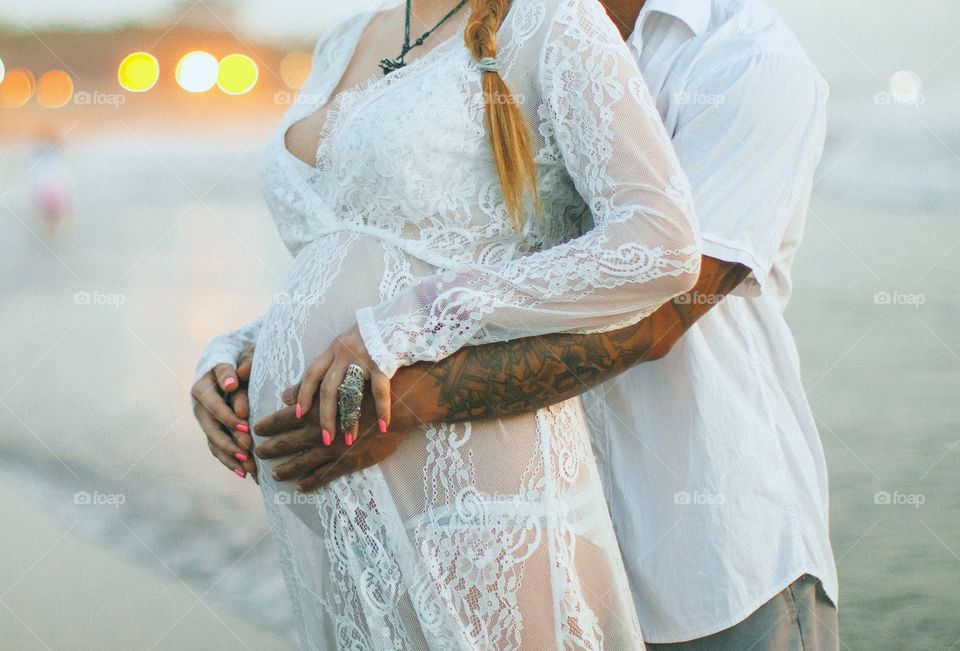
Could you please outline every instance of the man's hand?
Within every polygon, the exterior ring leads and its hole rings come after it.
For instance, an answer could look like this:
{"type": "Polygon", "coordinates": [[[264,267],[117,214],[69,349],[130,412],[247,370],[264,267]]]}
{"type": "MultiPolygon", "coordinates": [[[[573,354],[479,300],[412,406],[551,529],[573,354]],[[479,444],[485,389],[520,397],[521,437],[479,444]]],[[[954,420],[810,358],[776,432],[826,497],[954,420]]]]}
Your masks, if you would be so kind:
{"type": "Polygon", "coordinates": [[[296,406],[299,389],[299,384],[284,392],[283,399],[287,407],[266,417],[255,424],[256,435],[270,439],[260,443],[254,452],[259,459],[277,459],[293,455],[291,459],[274,467],[272,475],[278,481],[297,481],[297,491],[310,492],[350,473],[370,467],[386,459],[399,447],[405,435],[394,429],[387,433],[381,433],[377,424],[374,400],[369,392],[364,396],[357,436],[350,447],[346,445],[343,437],[338,437],[331,446],[324,445],[320,417],[320,405],[316,403],[300,420],[296,416],[296,406]]]}
{"type": "Polygon", "coordinates": [[[304,490],[312,490],[346,474],[380,463],[399,447],[403,435],[427,423],[479,420],[527,413],[576,396],[641,363],[661,359],[697,320],[718,304],[750,274],[748,267],[704,256],[698,283],[690,292],[664,304],[655,313],[633,325],[614,331],[586,335],[562,333],[462,348],[439,363],[423,362],[400,368],[391,380],[391,433],[382,437],[374,432],[375,404],[368,391],[361,406],[360,437],[350,449],[338,441],[334,447],[324,447],[316,405],[298,421],[295,409],[299,385],[286,390],[281,399],[289,406],[255,423],[256,434],[272,439],[259,445],[256,454],[259,458],[272,459],[303,453],[275,469],[280,480],[299,479],[304,490]]]}
{"type": "Polygon", "coordinates": [[[253,442],[247,420],[249,416],[249,403],[247,387],[252,366],[253,347],[242,351],[236,367],[222,363],[200,378],[191,389],[191,394],[195,400],[194,415],[207,437],[209,450],[223,465],[244,479],[248,473],[258,482],[256,465],[252,455],[253,442]]]}

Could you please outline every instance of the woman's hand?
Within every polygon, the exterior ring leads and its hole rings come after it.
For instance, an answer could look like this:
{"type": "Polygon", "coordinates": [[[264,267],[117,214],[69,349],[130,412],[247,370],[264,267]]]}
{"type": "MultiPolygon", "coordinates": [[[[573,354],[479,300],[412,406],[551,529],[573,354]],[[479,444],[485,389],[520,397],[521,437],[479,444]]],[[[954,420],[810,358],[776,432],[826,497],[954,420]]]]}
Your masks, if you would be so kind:
{"type": "Polygon", "coordinates": [[[253,348],[248,348],[242,352],[235,368],[229,364],[218,365],[199,379],[191,389],[191,394],[195,400],[194,415],[208,439],[208,446],[212,454],[226,467],[242,478],[249,474],[257,481],[256,465],[252,455],[253,442],[247,420],[249,413],[249,404],[246,387],[252,367],[253,348]]]}
{"type": "MultiPolygon", "coordinates": [[[[324,445],[330,446],[336,437],[338,406],[338,388],[344,379],[348,365],[355,364],[363,370],[365,378],[370,380],[372,394],[375,401],[378,428],[381,433],[386,433],[390,418],[390,380],[379,369],[370,357],[358,328],[355,326],[334,339],[326,351],[311,364],[297,389],[296,415],[298,419],[309,412],[315,400],[319,400],[319,417],[324,445]]],[[[351,446],[357,437],[359,424],[355,423],[348,431],[343,432],[345,446],[351,446]]]]}
{"type": "Polygon", "coordinates": [[[317,405],[297,419],[295,409],[297,399],[296,386],[284,393],[284,403],[288,406],[258,421],[255,425],[256,435],[266,438],[257,445],[255,453],[258,458],[268,460],[286,459],[273,467],[272,474],[275,481],[296,481],[296,490],[305,493],[318,489],[343,476],[365,469],[382,462],[397,450],[407,434],[396,426],[388,433],[380,433],[374,418],[376,410],[371,395],[365,391],[362,404],[358,436],[349,448],[339,441],[330,446],[323,445],[317,405]]]}

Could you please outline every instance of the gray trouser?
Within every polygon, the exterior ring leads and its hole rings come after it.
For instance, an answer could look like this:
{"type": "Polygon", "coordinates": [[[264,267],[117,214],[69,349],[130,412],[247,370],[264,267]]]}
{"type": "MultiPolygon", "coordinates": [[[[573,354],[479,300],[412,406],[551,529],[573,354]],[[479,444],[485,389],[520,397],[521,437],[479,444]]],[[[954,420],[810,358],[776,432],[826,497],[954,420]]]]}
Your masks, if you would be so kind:
{"type": "Polygon", "coordinates": [[[839,647],[839,632],[837,610],[825,593],[819,580],[810,575],[803,575],[771,600],[762,606],[744,621],[728,629],[706,637],[687,642],[664,644],[648,644],[647,648],[653,651],[836,651],[839,647]]]}

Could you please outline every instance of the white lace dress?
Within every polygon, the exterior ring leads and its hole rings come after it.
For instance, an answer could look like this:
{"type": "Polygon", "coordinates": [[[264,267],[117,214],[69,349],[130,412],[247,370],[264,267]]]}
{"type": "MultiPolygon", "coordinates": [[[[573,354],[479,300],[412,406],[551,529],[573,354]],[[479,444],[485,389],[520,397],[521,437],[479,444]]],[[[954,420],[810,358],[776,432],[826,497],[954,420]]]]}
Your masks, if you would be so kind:
{"type": "MultiPolygon", "coordinates": [[[[401,365],[442,358],[461,347],[552,332],[596,332],[631,325],[692,285],[700,261],[688,187],[638,70],[624,43],[596,0],[515,0],[499,33],[499,58],[506,78],[534,133],[544,217],[528,219],[522,238],[515,233],[504,207],[484,125],[479,71],[458,33],[404,68],[332,99],[315,166],[306,165],[286,150],[283,137],[291,124],[327,105],[372,14],[357,15],[332,30],[316,47],[314,72],[270,143],[263,160],[263,189],[281,236],[295,257],[289,274],[265,317],[210,342],[198,369],[233,361],[241,347],[257,343],[251,386],[252,421],[282,407],[278,394],[297,380],[333,337],[357,323],[376,362],[390,376],[401,365]]],[[[436,424],[412,432],[391,459],[306,496],[270,479],[270,463],[258,462],[265,503],[304,645],[312,649],[636,649],[643,644],[591,450],[579,397],[527,415],[461,424],[436,424]]]]}

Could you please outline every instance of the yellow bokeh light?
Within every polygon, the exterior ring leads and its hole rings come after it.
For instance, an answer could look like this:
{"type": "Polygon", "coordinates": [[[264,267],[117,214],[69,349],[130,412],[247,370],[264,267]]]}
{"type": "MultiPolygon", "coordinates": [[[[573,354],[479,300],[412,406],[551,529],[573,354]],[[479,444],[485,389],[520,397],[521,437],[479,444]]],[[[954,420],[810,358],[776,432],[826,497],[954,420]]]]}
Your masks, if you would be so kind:
{"type": "Polygon", "coordinates": [[[232,95],[240,95],[250,92],[256,85],[259,74],[258,66],[250,57],[239,54],[232,54],[220,61],[218,69],[217,82],[218,87],[225,93],[232,95]]]}
{"type": "Polygon", "coordinates": [[[5,67],[2,58],[0,58],[0,83],[1,85],[3,81],[5,76],[5,67]]]}
{"type": "Polygon", "coordinates": [[[74,83],[69,74],[62,70],[53,70],[42,75],[37,83],[37,101],[43,108],[61,108],[71,101],[74,91],[74,83]]]}
{"type": "Polygon", "coordinates": [[[159,79],[160,68],[157,59],[151,54],[144,52],[136,52],[127,56],[121,63],[118,69],[118,80],[122,88],[130,92],[140,93],[149,91],[154,87],[159,79]]]}
{"type": "Polygon", "coordinates": [[[312,67],[312,54],[308,52],[297,51],[289,53],[282,58],[280,65],[280,76],[284,83],[293,90],[299,90],[304,86],[311,71],[312,67]]]}
{"type": "Polygon", "coordinates": [[[211,89],[217,82],[219,67],[218,61],[209,53],[201,51],[195,51],[187,54],[180,61],[176,70],[176,81],[185,90],[192,93],[202,93],[211,89]]]}
{"type": "Polygon", "coordinates": [[[20,108],[29,102],[35,91],[36,85],[35,76],[27,69],[12,69],[7,72],[3,81],[0,85],[0,107],[9,108],[20,108]]]}

